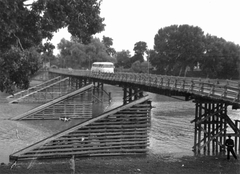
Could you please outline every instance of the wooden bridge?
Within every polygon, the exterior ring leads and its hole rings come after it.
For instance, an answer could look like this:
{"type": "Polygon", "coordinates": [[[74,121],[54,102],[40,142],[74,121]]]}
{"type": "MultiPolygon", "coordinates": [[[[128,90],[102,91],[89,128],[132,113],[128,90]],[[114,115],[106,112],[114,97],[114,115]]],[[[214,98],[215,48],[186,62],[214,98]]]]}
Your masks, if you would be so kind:
{"type": "Polygon", "coordinates": [[[224,143],[228,134],[231,134],[235,139],[235,150],[240,152],[240,120],[233,121],[227,114],[228,106],[232,106],[233,109],[240,109],[240,83],[235,81],[225,80],[216,80],[178,77],[149,74],[119,73],[94,73],[90,71],[71,70],[63,69],[50,69],[48,76],[50,80],[38,86],[17,94],[14,99],[8,99],[13,103],[35,100],[39,102],[39,96],[41,100],[45,97],[47,103],[19,116],[12,118],[12,120],[47,119],[57,119],[61,114],[73,118],[88,118],[87,121],[52,136],[14,153],[10,157],[11,159],[20,158],[39,158],[58,157],[74,155],[79,156],[93,156],[112,155],[135,154],[145,153],[148,145],[148,131],[150,127],[150,117],[151,103],[148,98],[144,95],[144,91],[151,92],[172,97],[179,96],[183,97],[187,100],[191,100],[196,104],[195,115],[191,122],[195,124],[193,152],[199,153],[202,151],[205,153],[217,153],[224,149],[224,143]],[[104,84],[116,85],[123,88],[123,106],[112,110],[95,118],[91,118],[89,110],[83,108],[91,108],[91,103],[87,103],[79,106],[79,102],[88,90],[87,95],[93,96],[92,92],[89,92],[92,87],[102,88],[104,84]],[[84,113],[80,112],[85,109],[84,113]],[[73,102],[77,99],[78,102],[73,102]]]}
{"type": "Polygon", "coordinates": [[[227,113],[228,106],[232,106],[232,109],[240,109],[240,82],[238,81],[210,79],[192,78],[149,74],[129,73],[96,73],[89,71],[84,71],[76,70],[70,71],[66,69],[52,69],[48,72],[54,77],[60,75],[70,77],[74,81],[88,81],[94,83],[117,85],[123,88],[124,93],[123,102],[125,104],[139,98],[139,97],[143,96],[143,91],[146,91],[169,96],[184,96],[186,100],[192,100],[196,105],[195,116],[191,122],[195,124],[194,141],[193,151],[199,153],[203,150],[204,153],[208,152],[219,152],[225,148],[224,143],[228,134],[230,134],[235,137],[235,150],[240,152],[240,120],[231,120],[227,113]],[[231,132],[227,132],[228,127],[230,128],[231,132]]]}
{"type": "Polygon", "coordinates": [[[94,73],[90,71],[82,71],[78,70],[70,71],[66,69],[51,69],[49,72],[53,74],[66,76],[83,78],[84,80],[88,80],[98,82],[102,82],[108,84],[117,85],[125,87],[129,86],[133,87],[138,88],[142,90],[155,93],[168,95],[185,96],[186,100],[196,98],[203,98],[216,101],[221,101],[228,104],[238,108],[240,107],[240,81],[222,80],[216,80],[196,78],[191,78],[171,76],[158,75],[150,74],[128,73],[94,73]]]}

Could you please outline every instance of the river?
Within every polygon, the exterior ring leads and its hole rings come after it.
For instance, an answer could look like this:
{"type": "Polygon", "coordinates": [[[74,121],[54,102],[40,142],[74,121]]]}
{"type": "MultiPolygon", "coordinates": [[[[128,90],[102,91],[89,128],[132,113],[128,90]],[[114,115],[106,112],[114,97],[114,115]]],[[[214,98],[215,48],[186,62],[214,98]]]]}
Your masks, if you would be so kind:
{"type": "MultiPolygon", "coordinates": [[[[192,151],[194,136],[194,125],[189,122],[195,118],[195,104],[191,101],[186,101],[161,95],[150,93],[144,93],[144,95],[148,95],[152,102],[151,119],[151,125],[149,137],[150,137],[149,153],[158,154],[171,154],[171,156],[182,156],[186,155],[189,156],[194,155],[192,151]]],[[[58,120],[54,121],[11,121],[5,119],[10,117],[7,112],[16,112],[15,109],[24,108],[25,112],[30,106],[26,104],[20,104],[10,105],[2,100],[1,105],[2,112],[0,112],[0,129],[1,133],[0,138],[0,146],[2,147],[0,151],[0,163],[3,162],[7,163],[10,154],[16,151],[53,134],[59,132],[68,128],[81,122],[83,120],[72,120],[69,122],[62,122],[58,120]],[[12,108],[5,109],[10,106],[12,108]]],[[[104,102],[94,103],[93,116],[94,117],[103,112],[121,105],[123,100],[123,93],[122,88],[109,85],[105,85],[104,88],[107,92],[111,92],[112,99],[110,104],[106,95],[104,98],[104,102]]],[[[233,119],[239,118],[239,111],[228,110],[233,119]]]]}

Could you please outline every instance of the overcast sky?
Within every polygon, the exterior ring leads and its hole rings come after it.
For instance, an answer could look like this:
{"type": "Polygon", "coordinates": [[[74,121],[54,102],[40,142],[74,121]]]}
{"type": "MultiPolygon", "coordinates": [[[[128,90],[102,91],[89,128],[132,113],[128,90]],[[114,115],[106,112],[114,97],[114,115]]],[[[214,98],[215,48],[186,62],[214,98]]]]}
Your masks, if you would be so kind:
{"type": "MultiPolygon", "coordinates": [[[[159,29],[175,24],[179,25],[186,24],[200,27],[204,32],[213,35],[224,38],[225,40],[233,42],[240,45],[240,25],[239,21],[240,13],[239,6],[240,8],[240,0],[103,0],[101,6],[101,17],[105,17],[105,30],[95,36],[101,39],[103,35],[113,39],[113,47],[117,51],[128,50],[133,53],[134,44],[139,41],[143,41],[147,43],[149,49],[153,49],[154,41],[154,37],[157,33],[159,29]]],[[[55,46],[58,44],[63,37],[70,40],[70,34],[65,29],[54,35],[52,42],[55,46]]]]}

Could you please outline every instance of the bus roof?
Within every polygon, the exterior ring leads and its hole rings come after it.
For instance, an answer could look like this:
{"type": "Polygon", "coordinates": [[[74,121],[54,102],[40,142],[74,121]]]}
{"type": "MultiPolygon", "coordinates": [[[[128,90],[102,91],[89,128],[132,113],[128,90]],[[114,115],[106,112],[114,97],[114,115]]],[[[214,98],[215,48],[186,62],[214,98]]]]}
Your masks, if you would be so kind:
{"type": "Polygon", "coordinates": [[[106,64],[104,65],[109,64],[113,65],[113,63],[111,62],[95,62],[92,64],[106,64]]]}

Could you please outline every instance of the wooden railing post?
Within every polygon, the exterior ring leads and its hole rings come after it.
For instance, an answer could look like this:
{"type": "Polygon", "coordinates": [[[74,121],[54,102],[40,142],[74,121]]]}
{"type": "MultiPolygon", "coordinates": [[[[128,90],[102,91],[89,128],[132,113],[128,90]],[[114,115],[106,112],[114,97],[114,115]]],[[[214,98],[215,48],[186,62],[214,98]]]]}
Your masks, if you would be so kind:
{"type": "Polygon", "coordinates": [[[184,78],[182,82],[182,89],[184,92],[185,89],[186,79],[184,78]]]}
{"type": "Polygon", "coordinates": [[[223,92],[221,96],[222,97],[224,97],[225,98],[227,94],[227,84],[225,84],[223,88],[223,92]]]}
{"type": "Polygon", "coordinates": [[[167,81],[167,87],[170,87],[170,82],[171,78],[168,78],[167,81]]]}
{"type": "Polygon", "coordinates": [[[163,86],[164,81],[163,83],[163,77],[161,76],[160,86],[163,86]]]}
{"type": "Polygon", "coordinates": [[[200,93],[203,94],[204,90],[204,81],[201,81],[200,79],[200,93]]]}
{"type": "Polygon", "coordinates": [[[192,78],[190,82],[190,88],[189,86],[188,92],[193,92],[194,82],[194,80],[192,78]]]}
{"type": "Polygon", "coordinates": [[[240,82],[238,82],[238,91],[236,95],[235,100],[236,102],[240,102],[240,82]]]}

